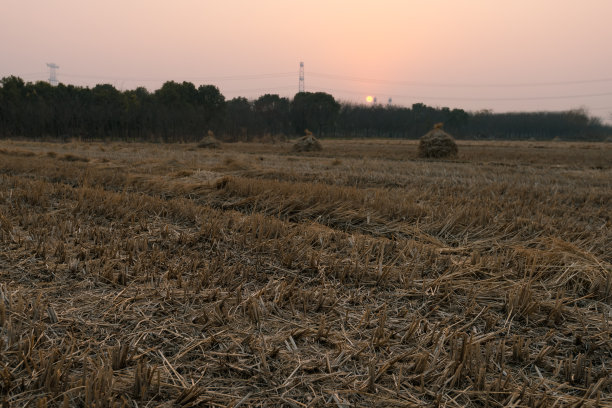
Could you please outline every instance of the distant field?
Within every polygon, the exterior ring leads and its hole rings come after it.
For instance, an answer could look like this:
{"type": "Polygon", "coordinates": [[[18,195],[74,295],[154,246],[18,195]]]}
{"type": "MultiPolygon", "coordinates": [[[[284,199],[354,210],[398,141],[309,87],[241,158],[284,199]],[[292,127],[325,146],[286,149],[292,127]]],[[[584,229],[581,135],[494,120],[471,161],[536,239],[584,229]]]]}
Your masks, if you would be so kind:
{"type": "Polygon", "coordinates": [[[0,140],[0,398],[14,406],[219,406],[385,406],[503,407],[604,406],[612,405],[612,144],[555,142],[459,142],[459,156],[451,160],[424,160],[416,158],[417,142],[388,140],[323,141],[323,152],[292,154],[290,144],[224,144],[220,150],[199,149],[193,144],[81,143],[40,143],[0,140]]]}

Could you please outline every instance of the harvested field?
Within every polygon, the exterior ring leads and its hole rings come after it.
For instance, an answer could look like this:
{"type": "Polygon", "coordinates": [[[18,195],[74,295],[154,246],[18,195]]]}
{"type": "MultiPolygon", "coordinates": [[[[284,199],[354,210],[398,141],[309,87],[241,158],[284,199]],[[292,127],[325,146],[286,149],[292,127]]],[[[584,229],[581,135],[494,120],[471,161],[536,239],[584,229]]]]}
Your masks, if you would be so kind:
{"type": "Polygon", "coordinates": [[[418,160],[416,141],[325,141],[325,151],[291,154],[291,144],[225,144],[223,151],[198,149],[188,144],[165,145],[118,143],[35,143],[0,140],[0,395],[5,405],[38,407],[249,406],[407,406],[486,407],[611,406],[612,395],[612,145],[556,142],[459,142],[459,154],[451,160],[418,160]]]}

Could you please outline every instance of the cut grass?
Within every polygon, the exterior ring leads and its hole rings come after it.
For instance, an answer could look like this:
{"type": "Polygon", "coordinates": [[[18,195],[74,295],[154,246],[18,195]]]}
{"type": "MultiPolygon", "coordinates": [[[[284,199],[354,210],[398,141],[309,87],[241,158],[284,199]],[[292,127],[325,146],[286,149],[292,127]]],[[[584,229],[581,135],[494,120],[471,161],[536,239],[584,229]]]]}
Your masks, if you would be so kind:
{"type": "Polygon", "coordinates": [[[472,162],[466,156],[455,162],[399,161],[384,145],[368,144],[366,151],[348,141],[345,150],[367,155],[362,159],[349,155],[336,165],[328,165],[339,143],[329,142],[332,156],[300,157],[298,161],[281,160],[268,144],[264,162],[258,145],[230,145],[221,153],[181,150],[183,146],[140,145],[137,150],[111,144],[104,151],[71,145],[71,153],[55,145],[56,156],[48,155],[49,145],[0,143],[0,354],[0,388],[7,403],[17,406],[153,406],[237,406],[354,406],[536,406],[603,406],[611,402],[612,383],[610,379],[612,279],[611,165],[592,168],[602,153],[595,149],[580,149],[582,159],[563,162],[566,152],[544,145],[551,155],[541,160],[538,155],[516,158],[525,144],[473,145],[488,152],[472,162]],[[64,154],[73,154],[89,160],[65,161],[64,154]],[[509,153],[499,158],[499,148],[509,153]]]}

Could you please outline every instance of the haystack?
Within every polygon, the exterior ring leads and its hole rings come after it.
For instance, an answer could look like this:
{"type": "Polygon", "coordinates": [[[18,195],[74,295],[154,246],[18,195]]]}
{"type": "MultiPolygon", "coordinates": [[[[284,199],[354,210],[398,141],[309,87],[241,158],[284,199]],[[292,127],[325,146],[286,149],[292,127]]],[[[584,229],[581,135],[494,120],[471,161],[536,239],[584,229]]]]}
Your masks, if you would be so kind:
{"type": "Polygon", "coordinates": [[[453,156],[457,154],[458,150],[457,146],[452,136],[445,132],[442,128],[442,124],[440,123],[435,125],[432,130],[420,138],[418,150],[418,156],[426,158],[439,158],[453,156]]]}
{"type": "Polygon", "coordinates": [[[221,145],[219,141],[214,137],[214,133],[213,132],[209,130],[204,138],[198,143],[198,147],[201,148],[219,148],[221,145]]]}
{"type": "Polygon", "coordinates": [[[297,152],[310,151],[318,151],[322,150],[322,146],[320,142],[314,137],[310,131],[306,130],[305,132],[305,136],[301,137],[293,146],[293,150],[297,152]]]}

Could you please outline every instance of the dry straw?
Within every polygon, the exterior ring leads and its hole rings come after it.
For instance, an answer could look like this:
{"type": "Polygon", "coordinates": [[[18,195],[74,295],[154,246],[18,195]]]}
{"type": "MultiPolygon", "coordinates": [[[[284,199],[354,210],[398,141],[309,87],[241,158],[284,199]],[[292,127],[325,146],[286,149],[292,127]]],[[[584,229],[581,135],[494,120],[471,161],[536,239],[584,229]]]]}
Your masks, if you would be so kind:
{"type": "Polygon", "coordinates": [[[612,198],[606,171],[592,171],[599,150],[586,148],[570,172],[549,170],[564,152],[552,150],[533,165],[516,166],[508,154],[517,146],[484,150],[497,163],[493,166],[372,159],[343,159],[342,173],[329,164],[329,158],[307,157],[309,171],[297,172],[287,160],[266,160],[256,172],[248,169],[215,182],[177,176],[171,171],[207,171],[220,163],[216,152],[209,158],[176,150],[177,161],[170,164],[157,145],[146,145],[124,156],[109,148],[110,166],[98,159],[99,149],[81,153],[92,160],[71,162],[47,155],[41,148],[34,161],[0,151],[0,369],[0,398],[5,406],[59,407],[226,406],[406,406],[488,407],[609,406],[612,396],[610,373],[612,281],[611,234],[606,209],[612,198]]]}
{"type": "Polygon", "coordinates": [[[432,130],[420,138],[418,149],[418,156],[425,158],[443,158],[457,155],[458,149],[453,137],[447,133],[442,129],[443,123],[437,123],[432,130]]]}
{"type": "Polygon", "coordinates": [[[316,139],[310,131],[306,129],[305,132],[305,136],[299,138],[297,142],[293,145],[293,151],[300,152],[321,151],[323,147],[320,142],[316,139]]]}
{"type": "Polygon", "coordinates": [[[221,147],[221,143],[215,138],[214,133],[210,130],[209,130],[204,138],[198,143],[198,147],[201,148],[215,149],[221,147]]]}

